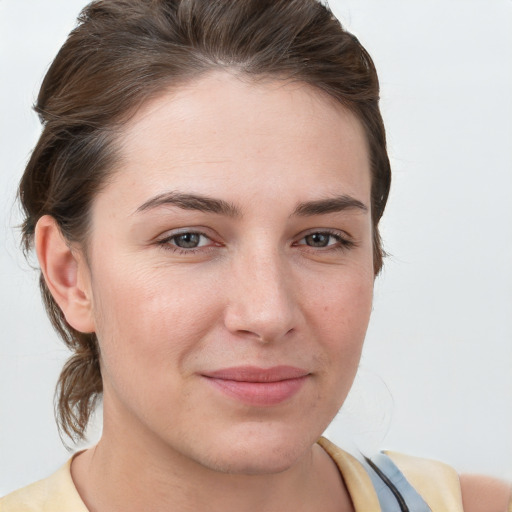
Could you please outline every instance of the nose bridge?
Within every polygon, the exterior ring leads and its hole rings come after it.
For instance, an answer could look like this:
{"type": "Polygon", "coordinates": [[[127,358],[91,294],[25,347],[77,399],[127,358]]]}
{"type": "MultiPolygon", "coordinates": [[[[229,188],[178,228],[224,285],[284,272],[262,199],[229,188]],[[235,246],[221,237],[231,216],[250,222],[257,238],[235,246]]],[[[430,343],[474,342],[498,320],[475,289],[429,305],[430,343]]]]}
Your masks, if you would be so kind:
{"type": "Polygon", "coordinates": [[[261,244],[240,254],[231,277],[229,306],[226,315],[226,326],[233,331],[250,333],[265,341],[270,341],[285,335],[294,328],[297,318],[297,307],[293,290],[293,280],[289,279],[290,273],[286,259],[277,248],[261,244]]]}

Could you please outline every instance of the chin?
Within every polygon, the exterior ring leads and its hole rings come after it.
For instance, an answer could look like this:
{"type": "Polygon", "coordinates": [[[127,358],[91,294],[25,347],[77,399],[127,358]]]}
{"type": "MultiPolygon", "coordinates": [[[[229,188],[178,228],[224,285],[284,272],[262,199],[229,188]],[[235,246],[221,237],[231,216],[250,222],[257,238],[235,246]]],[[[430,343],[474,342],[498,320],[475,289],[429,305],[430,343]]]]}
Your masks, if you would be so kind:
{"type": "Polygon", "coordinates": [[[265,475],[285,472],[309,455],[312,447],[320,435],[303,434],[289,429],[263,428],[261,424],[255,424],[253,428],[237,434],[231,433],[224,433],[218,436],[209,448],[202,452],[202,465],[212,470],[223,473],[246,475],[265,475]]]}

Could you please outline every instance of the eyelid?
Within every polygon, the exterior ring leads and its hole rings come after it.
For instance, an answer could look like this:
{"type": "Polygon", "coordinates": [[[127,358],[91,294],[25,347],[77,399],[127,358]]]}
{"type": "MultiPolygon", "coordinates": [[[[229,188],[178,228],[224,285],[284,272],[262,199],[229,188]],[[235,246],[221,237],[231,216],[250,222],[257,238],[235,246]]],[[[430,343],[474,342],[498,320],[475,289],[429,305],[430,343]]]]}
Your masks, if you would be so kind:
{"type": "MultiPolygon", "coordinates": [[[[156,244],[167,250],[184,254],[193,254],[196,252],[204,252],[215,247],[221,247],[223,244],[217,241],[215,235],[208,233],[211,230],[193,226],[195,227],[184,227],[166,231],[155,239],[156,244]],[[196,247],[184,248],[172,243],[173,239],[184,234],[195,234],[205,238],[210,242],[196,247]]],[[[314,228],[301,233],[296,238],[292,245],[296,247],[298,246],[305,250],[326,252],[339,250],[344,251],[358,245],[351,235],[342,230],[330,228],[314,228]],[[316,247],[302,242],[305,238],[315,234],[327,235],[334,238],[336,242],[323,246],[316,247]]]]}
{"type": "Polygon", "coordinates": [[[215,238],[215,234],[210,232],[211,230],[203,227],[197,226],[185,226],[187,227],[173,229],[169,229],[163,232],[154,238],[156,242],[170,239],[177,236],[188,233],[200,235],[212,240],[215,238]]]}
{"type": "Polygon", "coordinates": [[[314,251],[346,250],[356,246],[357,244],[353,237],[343,230],[328,228],[314,228],[300,234],[296,242],[292,245],[298,245],[314,251]],[[307,237],[315,234],[330,235],[337,240],[337,244],[331,244],[324,247],[318,247],[310,246],[304,243],[298,243],[307,237]]]}
{"type": "Polygon", "coordinates": [[[336,237],[342,238],[348,241],[353,241],[353,237],[345,231],[340,229],[328,228],[312,228],[314,229],[309,229],[301,233],[297,236],[297,240],[300,240],[308,236],[315,234],[323,234],[330,235],[336,237]]]}
{"type": "Polygon", "coordinates": [[[216,246],[220,246],[221,244],[215,241],[214,237],[210,234],[206,233],[203,228],[195,227],[185,227],[166,231],[155,239],[156,244],[165,250],[181,254],[186,254],[190,255],[200,251],[203,252],[208,250],[216,246]],[[178,237],[184,234],[195,234],[207,239],[210,243],[190,248],[183,248],[172,243],[173,239],[178,237]]]}

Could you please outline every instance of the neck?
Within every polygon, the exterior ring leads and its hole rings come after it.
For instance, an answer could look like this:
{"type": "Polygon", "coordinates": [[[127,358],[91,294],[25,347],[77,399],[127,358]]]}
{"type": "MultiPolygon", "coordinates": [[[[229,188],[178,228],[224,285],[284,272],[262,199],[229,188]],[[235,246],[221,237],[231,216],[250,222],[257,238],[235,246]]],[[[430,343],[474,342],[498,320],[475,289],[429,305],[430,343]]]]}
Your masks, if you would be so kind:
{"type": "Polygon", "coordinates": [[[187,511],[208,510],[214,512],[254,512],[258,511],[275,512],[286,510],[303,511],[322,510],[326,512],[352,510],[350,499],[337,469],[330,457],[317,445],[313,446],[288,469],[272,474],[233,474],[213,470],[174,450],[160,441],[151,439],[139,432],[129,436],[118,429],[113,431],[106,420],[102,438],[97,446],[75,457],[72,466],[72,476],[78,491],[90,512],[129,512],[147,509],[157,512],[171,510],[187,511]]]}

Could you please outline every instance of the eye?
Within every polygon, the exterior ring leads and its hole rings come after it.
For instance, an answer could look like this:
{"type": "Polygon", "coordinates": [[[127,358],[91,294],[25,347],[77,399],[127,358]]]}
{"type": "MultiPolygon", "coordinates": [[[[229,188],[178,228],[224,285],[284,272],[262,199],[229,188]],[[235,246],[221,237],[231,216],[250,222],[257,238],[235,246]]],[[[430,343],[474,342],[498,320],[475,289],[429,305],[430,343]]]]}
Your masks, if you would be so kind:
{"type": "Polygon", "coordinates": [[[327,247],[328,245],[332,245],[332,243],[336,243],[337,241],[332,234],[326,233],[314,233],[304,237],[305,244],[312,247],[327,247]]]}
{"type": "Polygon", "coordinates": [[[199,232],[189,231],[185,231],[167,237],[159,241],[158,243],[166,248],[186,251],[188,250],[192,251],[199,248],[213,244],[212,243],[211,239],[204,234],[199,232]]]}
{"type": "Polygon", "coordinates": [[[347,249],[353,246],[354,242],[343,236],[339,232],[321,231],[309,233],[297,242],[297,245],[307,246],[311,248],[328,249],[347,249]]]}
{"type": "Polygon", "coordinates": [[[191,232],[183,233],[174,236],[169,240],[178,247],[186,249],[196,248],[202,245],[205,245],[206,237],[198,233],[191,232]]]}

